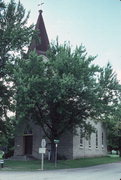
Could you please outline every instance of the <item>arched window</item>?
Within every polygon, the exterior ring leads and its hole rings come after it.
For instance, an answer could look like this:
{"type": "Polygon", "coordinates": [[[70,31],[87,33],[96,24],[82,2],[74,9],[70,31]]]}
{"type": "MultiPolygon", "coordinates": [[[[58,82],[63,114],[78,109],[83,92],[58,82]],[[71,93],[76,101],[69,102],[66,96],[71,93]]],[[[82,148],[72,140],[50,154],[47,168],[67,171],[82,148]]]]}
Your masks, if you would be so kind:
{"type": "Polygon", "coordinates": [[[91,134],[89,134],[88,139],[88,144],[90,150],[91,147],[91,134]]]}
{"type": "Polygon", "coordinates": [[[102,131],[102,149],[104,149],[104,133],[102,131]]]}
{"type": "Polygon", "coordinates": [[[81,127],[80,130],[80,147],[82,148],[84,145],[84,140],[83,131],[81,127]]]}
{"type": "Polygon", "coordinates": [[[32,129],[30,125],[26,125],[24,132],[24,135],[32,135],[32,129]]]}
{"type": "Polygon", "coordinates": [[[96,132],[96,148],[98,148],[98,129],[96,132]]]}

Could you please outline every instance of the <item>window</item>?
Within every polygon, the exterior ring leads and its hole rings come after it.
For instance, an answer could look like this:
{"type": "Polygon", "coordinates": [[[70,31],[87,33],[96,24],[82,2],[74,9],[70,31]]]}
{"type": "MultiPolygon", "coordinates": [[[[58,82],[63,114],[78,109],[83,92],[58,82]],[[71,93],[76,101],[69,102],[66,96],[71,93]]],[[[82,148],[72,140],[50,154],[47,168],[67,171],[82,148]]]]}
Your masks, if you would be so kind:
{"type": "Polygon", "coordinates": [[[102,131],[102,149],[104,149],[104,133],[102,131]]]}
{"type": "Polygon", "coordinates": [[[24,135],[32,135],[32,127],[31,129],[30,125],[27,125],[24,130],[24,135]]]}
{"type": "Polygon", "coordinates": [[[83,132],[81,128],[80,131],[80,147],[83,147],[84,141],[83,136],[83,132]]]}
{"type": "Polygon", "coordinates": [[[96,148],[98,148],[98,131],[96,131],[96,148]]]}
{"type": "Polygon", "coordinates": [[[91,133],[88,138],[88,145],[90,149],[91,147],[91,133]]]}

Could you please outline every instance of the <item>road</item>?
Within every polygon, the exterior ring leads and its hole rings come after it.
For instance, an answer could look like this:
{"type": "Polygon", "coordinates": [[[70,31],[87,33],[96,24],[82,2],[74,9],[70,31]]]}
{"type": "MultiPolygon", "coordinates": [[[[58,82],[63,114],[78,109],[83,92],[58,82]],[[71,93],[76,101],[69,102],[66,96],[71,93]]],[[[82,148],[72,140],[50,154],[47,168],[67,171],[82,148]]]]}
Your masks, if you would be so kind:
{"type": "Polygon", "coordinates": [[[86,168],[71,169],[59,170],[40,171],[40,170],[32,172],[24,172],[0,171],[0,180],[120,180],[121,176],[121,163],[111,163],[113,164],[104,165],[100,165],[92,167],[86,168]]]}

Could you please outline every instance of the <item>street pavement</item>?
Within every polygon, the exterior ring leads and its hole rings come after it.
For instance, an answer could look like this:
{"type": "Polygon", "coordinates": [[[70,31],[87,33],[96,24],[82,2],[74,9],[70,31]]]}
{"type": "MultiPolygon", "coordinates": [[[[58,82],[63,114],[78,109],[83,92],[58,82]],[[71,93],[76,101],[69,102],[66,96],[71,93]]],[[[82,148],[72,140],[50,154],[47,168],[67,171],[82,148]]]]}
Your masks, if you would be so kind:
{"type": "Polygon", "coordinates": [[[0,171],[0,180],[120,180],[121,178],[121,162],[119,163],[114,163],[105,165],[101,165],[85,168],[69,169],[59,170],[55,170],[41,171],[41,170],[30,172],[25,172],[7,171],[0,171]]]}

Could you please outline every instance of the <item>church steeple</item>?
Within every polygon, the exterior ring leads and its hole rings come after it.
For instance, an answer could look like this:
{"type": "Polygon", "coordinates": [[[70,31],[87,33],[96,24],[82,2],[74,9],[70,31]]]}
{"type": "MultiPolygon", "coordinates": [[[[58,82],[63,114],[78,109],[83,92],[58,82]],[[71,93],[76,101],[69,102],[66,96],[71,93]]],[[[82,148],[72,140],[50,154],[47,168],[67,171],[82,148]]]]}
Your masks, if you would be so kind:
{"type": "Polygon", "coordinates": [[[45,26],[42,15],[42,9],[41,11],[40,9],[38,18],[35,28],[36,31],[37,29],[38,33],[39,40],[35,40],[33,37],[31,44],[29,48],[30,52],[32,50],[36,50],[38,54],[45,54],[49,47],[49,41],[45,26]]]}

